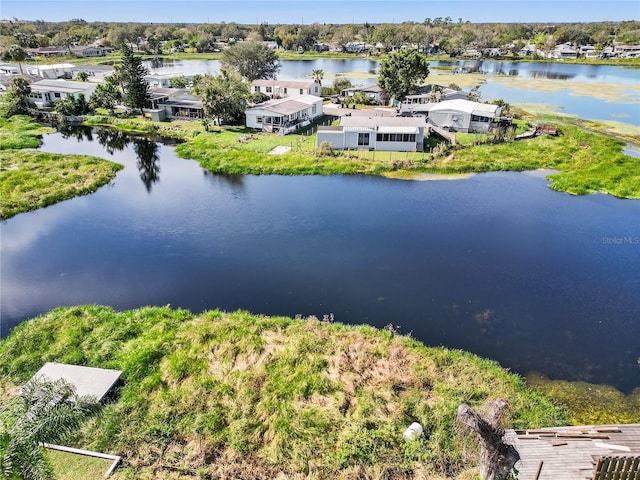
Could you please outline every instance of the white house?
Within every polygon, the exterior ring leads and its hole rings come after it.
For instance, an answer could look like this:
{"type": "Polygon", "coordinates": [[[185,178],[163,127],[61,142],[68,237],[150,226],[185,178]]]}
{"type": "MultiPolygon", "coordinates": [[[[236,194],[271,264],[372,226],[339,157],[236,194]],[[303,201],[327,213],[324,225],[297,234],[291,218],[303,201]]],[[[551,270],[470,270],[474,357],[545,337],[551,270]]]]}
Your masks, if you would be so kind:
{"type": "Polygon", "coordinates": [[[177,78],[184,77],[188,83],[193,77],[189,75],[180,75],[168,73],[166,74],[149,74],[144,76],[145,81],[153,88],[167,88],[171,87],[171,80],[177,78]]]}
{"type": "Polygon", "coordinates": [[[152,108],[148,112],[154,121],[161,121],[168,118],[173,119],[182,119],[195,120],[205,118],[203,105],[201,99],[195,96],[186,88],[150,88],[152,108]]]}
{"type": "Polygon", "coordinates": [[[57,79],[50,80],[46,79],[35,82],[30,84],[31,92],[29,95],[29,102],[38,107],[47,107],[53,105],[56,100],[72,96],[76,97],[80,94],[84,94],[86,101],[88,102],[97,85],[91,82],[80,82],[57,79]]]}
{"type": "Polygon", "coordinates": [[[423,93],[406,96],[399,106],[399,113],[419,113],[424,111],[424,105],[426,104],[449,100],[457,100],[455,99],[467,100],[468,96],[465,92],[441,86],[428,86],[431,88],[425,88],[423,93]]]}
{"type": "Polygon", "coordinates": [[[314,80],[304,81],[274,80],[276,79],[260,79],[254,80],[251,84],[251,93],[262,93],[276,99],[281,98],[305,95],[310,95],[321,96],[321,86],[320,82],[314,80]]]}
{"type": "Polygon", "coordinates": [[[427,115],[427,123],[453,131],[468,133],[483,133],[489,131],[499,119],[501,114],[501,108],[496,105],[486,104],[460,99],[424,104],[419,111],[427,115]]]}
{"type": "Polygon", "coordinates": [[[76,66],[71,69],[71,79],[77,79],[80,72],[86,72],[88,81],[96,82],[100,82],[104,81],[105,77],[114,74],[114,67],[107,65],[82,65],[80,66],[76,66]]]}
{"type": "Polygon", "coordinates": [[[281,134],[287,134],[307,125],[315,118],[323,115],[322,98],[312,95],[302,95],[297,97],[272,100],[259,104],[245,111],[247,127],[269,132],[277,132],[281,134]]]}
{"type": "Polygon", "coordinates": [[[97,57],[104,56],[114,50],[110,47],[96,46],[90,45],[88,46],[75,46],[71,47],[71,52],[75,55],[81,57],[97,57]]]}
{"type": "Polygon", "coordinates": [[[351,149],[355,150],[360,149],[386,151],[423,151],[424,140],[428,135],[429,128],[424,117],[375,117],[343,116],[340,120],[340,126],[318,126],[316,148],[320,147],[323,142],[327,142],[332,148],[338,150],[351,149]]]}
{"type": "Polygon", "coordinates": [[[23,69],[27,74],[48,79],[71,78],[74,65],[69,63],[59,63],[57,64],[33,65],[23,66],[23,69]]]}
{"type": "Polygon", "coordinates": [[[375,84],[371,85],[364,85],[347,88],[341,91],[341,95],[346,98],[347,97],[354,96],[356,93],[361,92],[367,97],[373,100],[378,104],[384,104],[384,93],[381,87],[375,84]]]}

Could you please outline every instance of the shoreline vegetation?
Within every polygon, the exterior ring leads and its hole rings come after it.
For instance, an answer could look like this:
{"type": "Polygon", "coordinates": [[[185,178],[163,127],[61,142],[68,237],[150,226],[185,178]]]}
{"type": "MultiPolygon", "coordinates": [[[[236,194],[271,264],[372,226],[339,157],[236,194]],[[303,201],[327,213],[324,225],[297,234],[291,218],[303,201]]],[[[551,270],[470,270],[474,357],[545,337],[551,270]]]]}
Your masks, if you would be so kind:
{"type": "Polygon", "coordinates": [[[474,440],[455,426],[455,411],[462,402],[477,407],[489,398],[504,397],[510,402],[509,426],[535,428],[568,423],[570,416],[547,397],[528,388],[522,379],[493,362],[462,351],[425,345],[394,330],[334,323],[328,316],[323,319],[256,316],[245,312],[210,311],[199,314],[167,307],[150,307],[120,312],[101,306],[62,307],[19,325],[0,344],[0,398],[6,400],[47,361],[51,361],[122,370],[122,383],[113,401],[106,405],[101,416],[88,422],[73,440],[73,446],[123,455],[124,464],[114,478],[170,478],[178,472],[182,478],[238,476],[251,472],[254,478],[275,478],[283,472],[289,478],[354,478],[353,475],[405,479],[420,471],[427,478],[472,478],[478,458],[474,440]],[[421,423],[427,435],[407,443],[401,433],[414,421],[421,423]]]}
{"type": "MultiPolygon", "coordinates": [[[[560,136],[543,135],[532,139],[494,144],[490,135],[461,135],[460,146],[449,147],[441,143],[437,153],[419,152],[336,151],[319,153],[315,147],[315,136],[308,132],[283,136],[253,131],[242,127],[215,127],[206,132],[198,122],[152,122],[141,117],[125,119],[101,115],[88,117],[84,124],[94,126],[108,126],[138,134],[171,136],[185,140],[176,147],[177,154],[186,159],[194,159],[204,168],[214,173],[237,174],[315,175],[348,174],[384,175],[391,178],[420,179],[425,174],[459,175],[499,171],[518,171],[552,169],[558,172],[548,176],[552,189],[574,195],[597,193],[609,194],[621,198],[640,199],[640,162],[623,153],[625,141],[610,136],[606,126],[593,121],[585,122],[573,117],[545,115],[534,116],[521,112],[528,123],[552,123],[560,127],[560,136]],[[268,154],[277,146],[291,147],[287,153],[276,155],[268,154]],[[587,126],[593,133],[584,130],[587,126]]],[[[638,142],[638,136],[625,135],[625,140],[638,142]]]]}

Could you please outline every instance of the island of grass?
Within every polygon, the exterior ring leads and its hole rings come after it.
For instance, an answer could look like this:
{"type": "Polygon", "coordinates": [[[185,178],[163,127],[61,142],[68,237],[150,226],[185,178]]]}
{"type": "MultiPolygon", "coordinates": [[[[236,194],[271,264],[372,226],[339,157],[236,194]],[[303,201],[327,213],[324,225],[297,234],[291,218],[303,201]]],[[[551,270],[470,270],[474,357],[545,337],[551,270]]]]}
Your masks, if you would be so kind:
{"type": "Polygon", "coordinates": [[[455,425],[456,407],[465,402],[477,407],[489,398],[504,397],[510,402],[510,415],[504,423],[517,428],[534,428],[568,423],[568,414],[544,396],[527,388],[521,378],[502,369],[498,364],[461,351],[427,347],[390,329],[379,330],[368,326],[348,326],[314,318],[302,319],[256,316],[243,312],[227,313],[212,311],[199,314],[159,307],[120,312],[99,305],[57,309],[16,327],[9,337],[0,342],[0,391],[4,401],[47,361],[52,361],[122,370],[122,384],[115,399],[104,407],[102,415],[86,424],[72,445],[122,455],[125,463],[114,478],[276,478],[282,472],[289,478],[371,478],[408,479],[420,472],[427,478],[471,478],[478,458],[469,441],[455,425]],[[426,435],[407,443],[401,434],[413,421],[423,425],[426,435]]]}

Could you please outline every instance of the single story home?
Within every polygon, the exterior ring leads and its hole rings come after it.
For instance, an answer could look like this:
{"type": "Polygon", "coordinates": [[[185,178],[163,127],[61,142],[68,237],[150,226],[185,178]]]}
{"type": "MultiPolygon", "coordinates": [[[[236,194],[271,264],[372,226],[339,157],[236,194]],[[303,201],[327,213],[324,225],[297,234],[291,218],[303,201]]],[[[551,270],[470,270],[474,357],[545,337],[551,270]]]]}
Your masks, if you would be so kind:
{"type": "Polygon", "coordinates": [[[413,110],[427,116],[427,120],[429,124],[452,131],[467,133],[486,133],[497,123],[501,115],[501,107],[496,105],[479,103],[467,100],[456,99],[454,100],[448,100],[436,103],[430,103],[422,105],[419,109],[413,110]]]}
{"type": "Polygon", "coordinates": [[[333,149],[340,150],[351,149],[355,150],[360,149],[386,151],[423,151],[424,140],[428,137],[429,128],[424,117],[373,117],[343,116],[340,120],[340,126],[318,126],[316,148],[318,148],[326,141],[333,149]]]}
{"type": "Polygon", "coordinates": [[[43,57],[64,56],[69,54],[69,48],[62,46],[47,46],[49,47],[27,48],[25,50],[29,56],[34,57],[38,56],[43,57]]]}
{"type": "Polygon", "coordinates": [[[79,66],[74,66],[71,70],[71,79],[77,79],[80,72],[85,72],[88,77],[88,81],[97,82],[102,82],[106,76],[112,75],[114,72],[114,67],[107,65],[83,65],[79,66]]]}
{"type": "Polygon", "coordinates": [[[380,105],[385,104],[385,99],[384,92],[380,86],[375,84],[371,85],[364,85],[356,86],[344,89],[341,91],[341,95],[346,98],[347,97],[354,96],[356,93],[361,92],[367,97],[371,99],[380,105]]]}
{"type": "Polygon", "coordinates": [[[195,120],[205,118],[202,101],[185,88],[151,88],[150,91],[152,108],[148,111],[154,121],[161,121],[168,118],[173,119],[188,119],[195,120]]]}
{"type": "Polygon", "coordinates": [[[75,55],[79,57],[96,57],[105,56],[113,51],[113,48],[109,47],[97,46],[90,45],[86,46],[71,46],[71,52],[75,55]]]}
{"type": "Polygon", "coordinates": [[[24,72],[30,75],[48,79],[71,78],[74,65],[69,63],[59,63],[55,64],[35,65],[22,66],[24,72]]]}
{"type": "Polygon", "coordinates": [[[88,103],[90,97],[97,85],[91,82],[86,82],[68,81],[60,79],[44,79],[30,84],[31,92],[29,95],[29,102],[37,107],[48,107],[53,105],[56,100],[72,96],[77,98],[82,93],[88,103]]]}
{"type": "Polygon", "coordinates": [[[461,99],[462,100],[467,100],[468,96],[465,92],[441,86],[430,86],[430,88],[426,88],[418,94],[412,95],[407,95],[398,108],[399,113],[418,113],[422,111],[425,104],[441,102],[441,101],[461,99]]]}
{"type": "Polygon", "coordinates": [[[321,96],[321,85],[319,81],[312,80],[306,81],[274,80],[276,79],[261,79],[255,80],[251,83],[251,93],[263,93],[274,99],[281,98],[305,95],[321,96]]]}
{"type": "Polygon", "coordinates": [[[150,74],[144,76],[145,81],[153,88],[167,88],[171,87],[171,80],[176,78],[183,77],[185,78],[187,82],[191,81],[192,76],[167,73],[168,74],[150,74]]]}
{"type": "Polygon", "coordinates": [[[323,115],[322,98],[314,95],[303,95],[290,98],[272,100],[259,104],[245,111],[247,127],[268,132],[277,132],[283,135],[294,132],[299,128],[306,126],[315,118],[323,115]]]}

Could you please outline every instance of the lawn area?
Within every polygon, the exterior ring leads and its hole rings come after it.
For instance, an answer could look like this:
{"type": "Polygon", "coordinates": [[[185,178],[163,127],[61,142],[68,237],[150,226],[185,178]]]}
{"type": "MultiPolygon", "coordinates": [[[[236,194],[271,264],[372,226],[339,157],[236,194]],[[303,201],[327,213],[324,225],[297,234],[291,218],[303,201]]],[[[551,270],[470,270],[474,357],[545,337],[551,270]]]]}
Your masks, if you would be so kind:
{"type": "Polygon", "coordinates": [[[63,200],[93,192],[113,179],[122,166],[118,164],[94,157],[77,155],[64,155],[25,150],[0,150],[0,219],[6,219],[19,213],[51,205],[63,200]]]}
{"type": "Polygon", "coordinates": [[[455,412],[463,401],[477,408],[486,400],[502,396],[511,402],[506,424],[522,429],[566,424],[569,416],[546,397],[529,389],[521,378],[508,372],[495,363],[462,351],[428,346],[394,331],[366,326],[351,326],[313,317],[302,319],[213,311],[195,314],[166,307],[150,307],[120,312],[99,305],[57,309],[17,326],[9,337],[0,341],[0,392],[12,391],[48,361],[121,369],[123,383],[117,399],[105,406],[102,415],[85,423],[76,440],[78,444],[124,456],[114,478],[309,478],[353,479],[368,478],[407,479],[417,468],[428,479],[470,479],[478,458],[473,442],[456,427],[455,412]],[[420,422],[427,434],[414,442],[405,442],[401,433],[414,421],[420,422]]]}
{"type": "Polygon", "coordinates": [[[53,468],[56,479],[65,480],[103,480],[105,474],[113,462],[110,460],[82,455],[69,453],[51,449],[47,449],[47,456],[53,468]]]}
{"type": "Polygon", "coordinates": [[[32,148],[36,148],[40,145],[40,141],[39,137],[45,134],[55,132],[55,129],[35,123],[30,116],[16,115],[9,118],[0,118],[0,150],[11,149],[32,148]]]}

